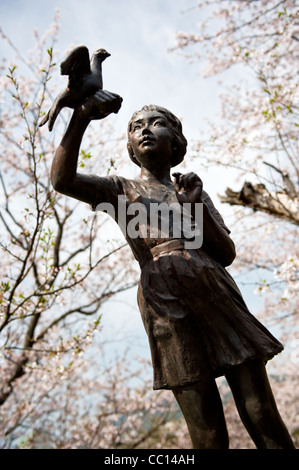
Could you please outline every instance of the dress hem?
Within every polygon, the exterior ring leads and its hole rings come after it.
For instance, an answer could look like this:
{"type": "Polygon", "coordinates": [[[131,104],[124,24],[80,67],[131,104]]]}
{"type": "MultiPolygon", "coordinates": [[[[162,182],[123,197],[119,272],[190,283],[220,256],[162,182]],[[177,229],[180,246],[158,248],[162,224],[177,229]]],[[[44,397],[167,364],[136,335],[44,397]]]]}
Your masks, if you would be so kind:
{"type": "Polygon", "coordinates": [[[161,385],[153,385],[153,390],[175,390],[182,389],[190,387],[195,384],[202,382],[209,379],[216,379],[220,377],[225,377],[227,371],[231,369],[245,364],[248,362],[256,360],[262,360],[265,364],[283,351],[283,346],[278,350],[278,351],[267,357],[252,356],[245,359],[239,363],[226,366],[216,369],[212,373],[194,380],[187,381],[181,384],[173,385],[171,386],[167,384],[161,385]]]}

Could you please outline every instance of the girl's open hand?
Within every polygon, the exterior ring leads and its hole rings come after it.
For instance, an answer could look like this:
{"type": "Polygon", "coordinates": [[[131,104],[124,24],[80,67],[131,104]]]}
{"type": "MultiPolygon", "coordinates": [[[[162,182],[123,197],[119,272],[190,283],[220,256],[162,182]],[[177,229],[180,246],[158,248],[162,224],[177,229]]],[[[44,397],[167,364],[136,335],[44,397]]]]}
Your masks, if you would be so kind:
{"type": "Polygon", "coordinates": [[[203,185],[202,181],[197,174],[191,172],[184,175],[180,173],[173,173],[174,179],[175,177],[174,187],[176,191],[178,201],[182,204],[185,203],[191,203],[202,202],[201,195],[202,197],[202,191],[203,185]]]}
{"type": "Polygon", "coordinates": [[[99,90],[97,93],[89,97],[81,107],[76,109],[82,119],[93,120],[103,119],[107,116],[112,113],[117,113],[121,106],[123,100],[120,96],[114,93],[103,90],[99,90]]]}

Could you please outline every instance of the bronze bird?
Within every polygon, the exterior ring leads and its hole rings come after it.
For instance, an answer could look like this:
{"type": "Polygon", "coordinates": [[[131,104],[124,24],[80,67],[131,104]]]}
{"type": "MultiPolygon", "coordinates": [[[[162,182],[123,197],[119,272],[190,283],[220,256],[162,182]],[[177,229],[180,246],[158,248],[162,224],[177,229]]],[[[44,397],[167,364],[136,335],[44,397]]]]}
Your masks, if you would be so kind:
{"type": "Polygon", "coordinates": [[[69,77],[67,88],[62,91],[56,98],[52,106],[40,123],[39,127],[43,126],[47,121],[49,130],[52,131],[56,118],[63,107],[75,108],[81,106],[88,97],[94,94],[99,90],[103,88],[102,69],[102,62],[111,55],[104,49],[97,49],[92,56],[91,61],[89,58],[89,52],[86,46],[79,46],[72,50],[66,58],[61,64],[61,75],[68,75],[69,77]]]}

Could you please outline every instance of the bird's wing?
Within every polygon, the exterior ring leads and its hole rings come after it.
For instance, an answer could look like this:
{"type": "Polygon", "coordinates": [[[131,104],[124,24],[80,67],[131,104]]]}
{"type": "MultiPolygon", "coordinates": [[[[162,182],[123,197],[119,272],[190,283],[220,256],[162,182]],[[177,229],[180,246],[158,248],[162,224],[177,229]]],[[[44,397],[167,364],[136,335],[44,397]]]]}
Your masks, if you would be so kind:
{"type": "Polygon", "coordinates": [[[83,76],[86,74],[91,73],[89,54],[89,52],[86,46],[79,46],[72,50],[61,64],[61,75],[69,75],[69,83],[74,86],[80,84],[83,76]]]}

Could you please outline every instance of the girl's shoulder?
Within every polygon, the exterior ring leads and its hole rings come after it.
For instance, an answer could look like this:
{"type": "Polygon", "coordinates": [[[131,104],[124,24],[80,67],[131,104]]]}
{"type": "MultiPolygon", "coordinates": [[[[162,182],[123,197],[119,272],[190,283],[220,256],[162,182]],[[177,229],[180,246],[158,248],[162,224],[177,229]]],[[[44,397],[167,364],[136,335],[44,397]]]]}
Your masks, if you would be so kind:
{"type": "Polygon", "coordinates": [[[210,212],[214,218],[219,224],[222,227],[228,232],[229,235],[230,231],[228,227],[226,225],[223,218],[220,213],[216,208],[210,197],[207,192],[203,190],[202,193],[202,200],[208,207],[210,212]]]}
{"type": "Polygon", "coordinates": [[[122,176],[114,175],[101,176],[93,175],[89,175],[93,180],[94,185],[95,189],[94,200],[91,206],[91,210],[95,211],[98,205],[104,203],[110,203],[115,206],[118,202],[119,196],[125,196],[129,200],[136,198],[142,191],[142,183],[136,180],[127,178],[122,176]]]}

